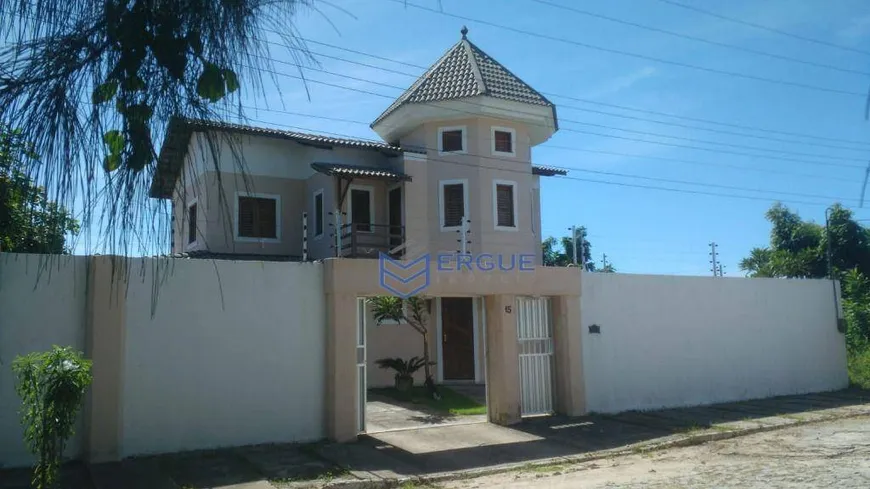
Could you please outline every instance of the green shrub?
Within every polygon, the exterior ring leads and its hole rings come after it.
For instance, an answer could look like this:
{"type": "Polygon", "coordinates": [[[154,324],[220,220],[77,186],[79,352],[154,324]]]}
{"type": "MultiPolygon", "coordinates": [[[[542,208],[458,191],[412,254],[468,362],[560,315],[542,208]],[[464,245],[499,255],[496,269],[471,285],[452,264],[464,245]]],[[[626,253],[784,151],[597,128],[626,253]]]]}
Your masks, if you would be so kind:
{"type": "Polygon", "coordinates": [[[56,486],[64,449],[68,440],[74,433],[74,424],[83,401],[86,390],[92,381],[91,362],[83,358],[82,354],[68,347],[64,348],[54,346],[50,351],[33,353],[15,358],[12,368],[17,377],[16,390],[22,401],[21,420],[24,427],[24,442],[37,459],[32,482],[37,489],[48,489],[56,486]]]}
{"type": "Polygon", "coordinates": [[[848,359],[848,369],[850,382],[853,386],[865,389],[870,389],[870,347],[861,352],[851,352],[848,359]]]}

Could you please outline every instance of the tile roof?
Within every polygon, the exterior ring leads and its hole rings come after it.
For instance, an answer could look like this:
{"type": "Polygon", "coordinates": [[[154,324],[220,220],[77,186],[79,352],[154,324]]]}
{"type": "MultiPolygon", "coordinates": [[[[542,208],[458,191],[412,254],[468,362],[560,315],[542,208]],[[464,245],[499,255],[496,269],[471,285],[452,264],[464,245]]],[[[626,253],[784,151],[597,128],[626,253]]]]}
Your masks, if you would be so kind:
{"type": "Polygon", "coordinates": [[[188,148],[188,144],[192,133],[196,131],[214,131],[238,133],[291,140],[301,144],[325,148],[342,147],[379,151],[389,156],[397,156],[405,152],[419,152],[419,150],[401,148],[397,146],[375,141],[361,139],[339,138],[323,135],[259,127],[214,121],[173,118],[167,127],[164,142],[161,148],[156,171],[151,184],[150,193],[151,197],[168,198],[171,193],[180,172],[181,165],[188,148]]]}
{"type": "Polygon", "coordinates": [[[372,123],[373,126],[404,104],[413,103],[422,103],[484,95],[514,101],[537,105],[553,107],[553,103],[531,87],[467,39],[464,30],[462,39],[450,49],[372,123]]]}
{"type": "Polygon", "coordinates": [[[319,145],[381,150],[398,155],[402,150],[397,146],[377,141],[362,139],[338,138],[324,135],[275,129],[215,121],[195,120],[184,121],[194,130],[206,130],[210,129],[283,138],[298,142],[319,145]]]}
{"type": "Polygon", "coordinates": [[[567,175],[568,171],[563,169],[554,167],[533,165],[532,170],[533,175],[548,176],[563,176],[567,175]]]}
{"type": "Polygon", "coordinates": [[[321,173],[328,175],[334,175],[352,177],[370,178],[393,181],[411,181],[411,176],[386,168],[370,167],[365,166],[317,162],[310,164],[312,168],[321,173]]]}

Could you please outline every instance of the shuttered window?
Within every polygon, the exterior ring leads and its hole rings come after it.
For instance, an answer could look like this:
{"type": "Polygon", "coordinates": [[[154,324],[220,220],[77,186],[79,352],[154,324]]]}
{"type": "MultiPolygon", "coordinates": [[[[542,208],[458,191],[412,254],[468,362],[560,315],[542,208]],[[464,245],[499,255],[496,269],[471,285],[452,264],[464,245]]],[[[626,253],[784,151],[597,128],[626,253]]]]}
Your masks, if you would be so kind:
{"type": "Polygon", "coordinates": [[[238,233],[239,237],[268,239],[273,239],[277,238],[277,203],[276,199],[255,197],[244,197],[240,196],[238,199],[238,233]]]}
{"type": "Polygon", "coordinates": [[[516,219],[514,201],[514,184],[495,184],[495,201],[496,227],[507,227],[511,228],[516,227],[516,219]]]}
{"type": "Polygon", "coordinates": [[[493,130],[494,142],[494,148],[495,152],[504,153],[513,153],[513,148],[512,133],[507,131],[493,130]]]}
{"type": "Polygon", "coordinates": [[[443,185],[443,198],[442,202],[443,206],[442,213],[444,227],[460,226],[465,212],[465,205],[464,184],[459,183],[447,184],[443,185]]]}
{"type": "Polygon", "coordinates": [[[197,204],[193,202],[188,208],[188,244],[196,242],[197,216],[197,204]]]}
{"type": "Polygon", "coordinates": [[[459,129],[454,130],[445,130],[441,132],[441,152],[460,152],[464,151],[463,142],[463,130],[459,129]]]}

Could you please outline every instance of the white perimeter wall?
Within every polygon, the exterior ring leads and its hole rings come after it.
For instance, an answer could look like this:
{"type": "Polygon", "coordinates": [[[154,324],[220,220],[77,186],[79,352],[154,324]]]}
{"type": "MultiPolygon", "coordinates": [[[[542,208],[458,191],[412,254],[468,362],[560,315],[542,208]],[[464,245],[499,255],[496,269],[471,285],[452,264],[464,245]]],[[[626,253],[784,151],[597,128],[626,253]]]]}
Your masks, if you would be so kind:
{"type": "Polygon", "coordinates": [[[839,389],[848,385],[844,336],[837,329],[831,281],[662,276],[592,273],[583,273],[581,303],[583,364],[588,410],[596,412],[617,412],[626,410],[698,405],[719,402],[839,389]],[[601,334],[590,334],[588,328],[592,323],[601,326],[601,334]]]}
{"type": "MultiPolygon", "coordinates": [[[[85,347],[85,323],[87,257],[55,256],[0,253],[0,467],[30,465],[33,460],[23,443],[23,431],[19,418],[20,401],[14,389],[15,378],[10,367],[16,356],[38,351],[48,351],[53,345],[73,347],[82,352],[85,347]]],[[[81,451],[82,425],[80,420],[66,451],[67,457],[77,457],[81,451]]]]}
{"type": "Polygon", "coordinates": [[[278,263],[149,259],[135,262],[128,290],[123,405],[123,456],[235,445],[315,440],[325,436],[325,311],[321,265],[313,263],[278,263]],[[154,288],[155,271],[160,278],[159,287],[154,288]]]}

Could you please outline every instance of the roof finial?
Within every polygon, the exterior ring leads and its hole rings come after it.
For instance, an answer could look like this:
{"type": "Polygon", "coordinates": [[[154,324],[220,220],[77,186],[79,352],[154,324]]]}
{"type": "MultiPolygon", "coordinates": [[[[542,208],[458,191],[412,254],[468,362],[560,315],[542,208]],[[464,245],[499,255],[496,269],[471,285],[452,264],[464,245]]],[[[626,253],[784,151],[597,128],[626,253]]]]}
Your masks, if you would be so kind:
{"type": "Polygon", "coordinates": [[[462,39],[466,39],[468,37],[466,37],[468,33],[469,29],[465,26],[463,26],[461,30],[462,39]]]}

